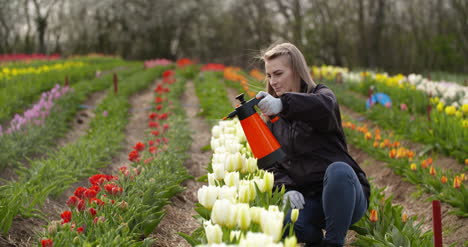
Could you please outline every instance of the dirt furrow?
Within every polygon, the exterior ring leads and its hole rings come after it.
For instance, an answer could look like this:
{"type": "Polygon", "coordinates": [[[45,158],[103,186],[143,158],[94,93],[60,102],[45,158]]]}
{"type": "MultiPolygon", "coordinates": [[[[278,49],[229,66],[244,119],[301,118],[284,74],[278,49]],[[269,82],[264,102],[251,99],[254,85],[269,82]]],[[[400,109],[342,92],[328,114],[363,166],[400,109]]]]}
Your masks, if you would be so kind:
{"type": "MultiPolygon", "coordinates": [[[[155,246],[160,247],[182,247],[191,245],[176,233],[180,232],[190,234],[201,225],[191,216],[198,214],[194,210],[197,200],[197,191],[204,184],[193,180],[187,180],[182,184],[187,189],[170,200],[173,202],[165,207],[166,215],[160,223],[154,234],[157,239],[155,246]]],[[[185,165],[191,175],[196,178],[202,175],[206,174],[206,167],[210,160],[212,155],[212,151],[202,151],[202,148],[209,144],[211,136],[211,129],[206,120],[196,115],[200,110],[199,101],[195,93],[194,85],[191,81],[186,84],[186,90],[182,98],[186,113],[189,120],[192,131],[192,142],[190,150],[190,158],[186,161],[185,165]]]]}

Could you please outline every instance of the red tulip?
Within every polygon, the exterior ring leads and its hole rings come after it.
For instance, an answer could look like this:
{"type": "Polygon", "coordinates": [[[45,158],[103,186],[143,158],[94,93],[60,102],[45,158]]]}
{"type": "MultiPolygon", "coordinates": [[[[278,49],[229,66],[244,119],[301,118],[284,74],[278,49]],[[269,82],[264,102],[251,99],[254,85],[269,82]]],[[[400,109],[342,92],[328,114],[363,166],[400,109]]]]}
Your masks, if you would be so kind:
{"type": "Polygon", "coordinates": [[[63,223],[67,223],[71,221],[72,215],[71,211],[65,211],[60,215],[63,221],[61,222],[63,223]]]}
{"type": "Polygon", "coordinates": [[[68,200],[67,199],[66,204],[70,207],[76,207],[78,203],[78,202],[80,199],[78,197],[74,196],[70,196],[68,200]]]}
{"type": "Polygon", "coordinates": [[[40,241],[42,242],[41,243],[42,247],[53,247],[53,240],[51,239],[44,239],[40,241]]]}

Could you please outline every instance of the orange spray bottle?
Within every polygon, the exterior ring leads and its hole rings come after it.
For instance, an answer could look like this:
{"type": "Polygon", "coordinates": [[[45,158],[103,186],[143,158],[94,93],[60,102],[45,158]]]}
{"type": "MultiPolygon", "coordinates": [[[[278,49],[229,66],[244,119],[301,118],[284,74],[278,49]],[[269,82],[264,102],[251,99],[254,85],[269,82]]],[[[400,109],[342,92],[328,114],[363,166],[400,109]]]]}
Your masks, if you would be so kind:
{"type": "MultiPolygon", "coordinates": [[[[244,94],[240,94],[235,98],[240,101],[240,105],[224,119],[237,116],[239,119],[245,135],[253,153],[254,157],[258,159],[258,168],[265,169],[271,167],[276,162],[282,161],[286,156],[279,143],[253,107],[258,104],[261,99],[254,98],[246,102],[244,99],[244,94]]],[[[269,118],[271,122],[275,122],[280,118],[277,116],[269,118]]]]}

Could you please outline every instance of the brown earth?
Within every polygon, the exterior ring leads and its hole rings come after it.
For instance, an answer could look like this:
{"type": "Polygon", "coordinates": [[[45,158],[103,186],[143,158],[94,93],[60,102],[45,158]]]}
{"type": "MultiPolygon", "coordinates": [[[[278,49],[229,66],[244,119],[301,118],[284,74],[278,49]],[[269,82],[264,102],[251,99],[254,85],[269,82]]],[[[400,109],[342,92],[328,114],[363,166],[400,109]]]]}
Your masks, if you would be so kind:
{"type": "MultiPolygon", "coordinates": [[[[147,128],[147,118],[154,95],[153,92],[157,81],[155,81],[151,87],[130,97],[131,110],[128,124],[125,129],[125,139],[122,145],[124,148],[117,156],[113,158],[112,163],[106,168],[100,170],[101,173],[110,174],[117,174],[118,168],[122,166],[130,163],[127,156],[136,142],[143,140],[146,135],[145,131],[147,128]]],[[[41,219],[35,218],[30,218],[16,217],[10,230],[8,236],[0,236],[0,246],[32,246],[37,244],[36,240],[37,233],[42,231],[47,222],[41,219]]],[[[57,198],[48,198],[41,210],[45,215],[48,221],[55,220],[59,220],[61,212],[68,209],[65,203],[66,200],[78,186],[89,186],[87,178],[83,180],[72,185],[57,198]]],[[[86,130],[89,126],[90,119],[94,116],[92,109],[86,109],[76,114],[72,129],[59,145],[65,145],[74,141],[86,132],[86,130]],[[82,123],[78,123],[79,118],[82,123]]],[[[102,96],[101,93],[96,93],[84,103],[91,106],[97,105],[102,96]]]]}
{"type": "MultiPolygon", "coordinates": [[[[186,190],[170,200],[173,202],[165,207],[166,214],[154,233],[154,237],[158,240],[154,246],[163,247],[179,247],[192,246],[176,233],[182,232],[190,235],[194,230],[201,226],[192,216],[197,214],[194,210],[197,200],[197,191],[204,183],[198,182],[192,179],[183,182],[186,190]]],[[[202,148],[209,144],[211,136],[211,128],[205,120],[196,114],[200,112],[199,101],[196,95],[193,82],[189,81],[186,86],[186,89],[182,99],[192,132],[192,142],[190,150],[190,157],[185,163],[186,168],[189,170],[190,174],[196,178],[206,174],[206,167],[210,160],[212,155],[212,151],[202,151],[202,148]]]]}

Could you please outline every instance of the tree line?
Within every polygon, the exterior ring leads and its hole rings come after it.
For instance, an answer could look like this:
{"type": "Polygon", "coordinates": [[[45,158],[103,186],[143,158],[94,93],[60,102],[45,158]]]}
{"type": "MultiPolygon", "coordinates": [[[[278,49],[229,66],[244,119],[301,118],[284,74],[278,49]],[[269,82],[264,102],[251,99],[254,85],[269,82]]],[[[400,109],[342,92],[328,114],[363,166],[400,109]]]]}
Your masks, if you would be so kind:
{"type": "Polygon", "coordinates": [[[215,62],[243,66],[255,65],[255,56],[272,43],[286,41],[296,44],[304,53],[308,62],[315,65],[327,64],[355,68],[371,68],[404,73],[433,71],[468,72],[468,1],[464,0],[247,0],[131,0],[0,0],[0,53],[59,53],[65,55],[94,53],[116,54],[128,59],[169,58],[188,57],[197,59],[201,62],[215,62]]]}

